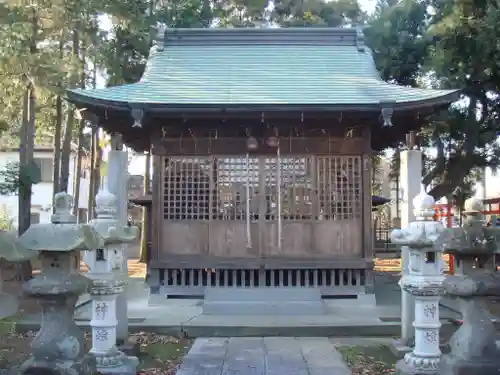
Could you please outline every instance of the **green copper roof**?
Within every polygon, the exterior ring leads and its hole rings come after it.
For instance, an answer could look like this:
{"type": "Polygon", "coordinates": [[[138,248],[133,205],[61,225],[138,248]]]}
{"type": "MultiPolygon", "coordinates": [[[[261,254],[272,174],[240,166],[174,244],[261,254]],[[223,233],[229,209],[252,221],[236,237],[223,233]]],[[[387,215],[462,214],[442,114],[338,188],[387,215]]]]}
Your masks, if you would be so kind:
{"type": "Polygon", "coordinates": [[[390,102],[393,107],[420,107],[449,103],[458,97],[457,90],[435,90],[404,87],[384,82],[378,74],[370,50],[364,46],[362,37],[353,29],[313,28],[290,29],[200,29],[168,30],[159,47],[153,47],[143,78],[138,83],[101,89],[85,90],[73,90],[68,93],[69,100],[76,103],[109,106],[137,106],[147,108],[234,107],[257,106],[306,106],[358,108],[380,106],[390,102]]]}

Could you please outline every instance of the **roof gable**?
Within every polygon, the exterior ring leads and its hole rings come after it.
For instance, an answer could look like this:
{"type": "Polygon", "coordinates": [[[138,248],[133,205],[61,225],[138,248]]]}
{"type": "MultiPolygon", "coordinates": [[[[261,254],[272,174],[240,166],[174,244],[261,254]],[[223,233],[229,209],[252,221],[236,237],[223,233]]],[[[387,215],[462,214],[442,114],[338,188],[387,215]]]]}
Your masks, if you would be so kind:
{"type": "Polygon", "coordinates": [[[75,90],[69,93],[69,99],[76,103],[109,106],[140,107],[146,109],[181,110],[211,108],[225,109],[254,107],[269,110],[294,106],[297,111],[312,108],[326,110],[343,110],[347,109],[364,110],[377,109],[386,105],[413,108],[449,103],[457,98],[457,90],[433,90],[412,88],[386,83],[380,78],[370,50],[364,46],[362,35],[355,28],[224,29],[214,28],[210,29],[186,29],[168,30],[152,49],[144,74],[140,82],[134,84],[93,90],[75,90]]]}

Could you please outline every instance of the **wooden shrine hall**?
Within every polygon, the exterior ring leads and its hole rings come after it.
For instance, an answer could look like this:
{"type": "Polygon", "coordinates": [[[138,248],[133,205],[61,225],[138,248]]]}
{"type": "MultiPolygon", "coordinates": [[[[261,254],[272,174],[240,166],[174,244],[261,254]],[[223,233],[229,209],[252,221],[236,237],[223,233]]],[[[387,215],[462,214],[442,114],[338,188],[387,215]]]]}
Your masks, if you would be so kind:
{"type": "Polygon", "coordinates": [[[154,165],[150,224],[149,281],[153,290],[172,295],[203,295],[207,288],[313,288],[328,296],[372,294],[373,244],[371,206],[371,152],[395,145],[410,131],[421,128],[430,114],[445,108],[460,96],[456,90],[434,90],[404,87],[384,82],[378,74],[371,51],[365,46],[362,33],[355,28],[232,28],[162,29],[152,48],[142,79],[137,83],[99,89],[68,91],[68,99],[110,134],[120,133],[125,144],[137,150],[152,151],[154,165]]]}

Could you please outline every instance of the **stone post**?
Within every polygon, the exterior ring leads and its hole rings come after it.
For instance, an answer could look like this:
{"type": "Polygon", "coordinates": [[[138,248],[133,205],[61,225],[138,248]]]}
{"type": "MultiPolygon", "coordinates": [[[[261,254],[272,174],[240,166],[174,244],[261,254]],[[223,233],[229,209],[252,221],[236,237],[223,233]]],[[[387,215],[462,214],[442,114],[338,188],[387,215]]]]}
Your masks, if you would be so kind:
{"type": "MultiPolygon", "coordinates": [[[[116,196],[117,202],[117,217],[123,225],[126,225],[128,217],[128,159],[127,152],[123,150],[123,144],[120,135],[116,134],[111,137],[111,149],[108,153],[107,184],[109,191],[116,196]]],[[[121,345],[125,344],[128,337],[128,306],[126,293],[121,293],[117,299],[117,317],[118,321],[117,332],[117,343],[121,345]]],[[[119,270],[128,277],[128,267],[127,246],[124,244],[114,246],[114,260],[119,266],[119,270]]]]}
{"type": "Polygon", "coordinates": [[[3,277],[0,268],[0,320],[16,314],[19,309],[19,299],[12,295],[4,292],[3,291],[2,282],[3,284],[3,277]]]}
{"type": "Polygon", "coordinates": [[[64,375],[94,375],[96,371],[95,358],[87,353],[84,347],[85,342],[83,333],[76,325],[73,318],[76,303],[79,296],[88,291],[90,280],[79,273],[79,251],[102,247],[104,243],[101,237],[87,224],[76,224],[76,217],[70,214],[72,199],[66,192],[55,194],[54,202],[55,212],[52,218],[52,223],[36,224],[31,226],[19,239],[21,245],[33,251],[39,251],[42,264],[42,273],[24,284],[24,291],[29,297],[37,299],[42,308],[41,328],[31,343],[32,355],[21,367],[21,374],[27,375],[45,371],[55,374],[64,375]]]}
{"type": "Polygon", "coordinates": [[[500,275],[489,268],[484,267],[497,248],[498,239],[500,232],[500,228],[489,228],[485,227],[481,212],[485,207],[479,198],[471,198],[465,202],[465,218],[463,227],[449,230],[449,235],[443,242],[443,247],[446,252],[454,255],[457,261],[464,264],[468,274],[447,276],[443,284],[444,290],[447,296],[458,298],[463,319],[463,323],[450,340],[450,354],[442,356],[440,374],[445,375],[491,375],[500,373],[500,351],[496,343],[497,334],[485,301],[485,297],[492,296],[500,296],[500,275]]]}
{"type": "Polygon", "coordinates": [[[92,347],[90,351],[96,358],[98,371],[102,374],[112,374],[135,375],[139,361],[136,357],[127,356],[116,348],[117,334],[117,297],[122,294],[127,283],[127,276],[120,273],[117,277],[113,275],[113,270],[117,265],[113,247],[125,243],[132,241],[137,237],[139,232],[138,228],[125,226],[117,217],[117,198],[106,189],[102,189],[95,198],[97,218],[88,222],[104,239],[105,247],[95,250],[89,275],[94,281],[90,292],[92,300],[92,319],[90,323],[92,330],[92,347]]]}
{"type": "MultiPolygon", "coordinates": [[[[401,215],[401,228],[406,228],[415,220],[411,206],[413,199],[421,192],[422,166],[422,152],[419,150],[405,150],[400,152],[400,186],[402,190],[401,215]]],[[[414,313],[415,309],[413,296],[402,288],[401,280],[409,273],[409,262],[410,254],[407,246],[401,246],[401,269],[402,275],[399,284],[401,288],[401,336],[399,340],[393,342],[392,349],[399,355],[410,351],[414,340],[414,330],[412,324],[414,320],[414,313]]]]}
{"type": "MultiPolygon", "coordinates": [[[[11,232],[0,230],[0,259],[4,259],[10,262],[19,262],[28,260],[37,257],[38,253],[24,248],[19,242],[17,236],[14,232],[11,232]]],[[[19,308],[19,297],[3,292],[3,276],[0,268],[0,320],[16,314],[19,308]]]]}
{"type": "Polygon", "coordinates": [[[442,273],[440,260],[441,249],[435,246],[436,241],[443,234],[444,228],[440,222],[433,221],[435,200],[423,191],[413,199],[414,211],[417,221],[410,223],[409,227],[402,230],[394,230],[391,235],[391,242],[408,247],[410,252],[409,273],[402,278],[402,288],[415,297],[415,320],[413,325],[415,330],[415,344],[412,352],[407,353],[396,365],[397,373],[403,375],[411,375],[438,374],[441,352],[439,346],[439,330],[441,326],[439,318],[439,304],[440,294],[444,277],[442,273]]]}

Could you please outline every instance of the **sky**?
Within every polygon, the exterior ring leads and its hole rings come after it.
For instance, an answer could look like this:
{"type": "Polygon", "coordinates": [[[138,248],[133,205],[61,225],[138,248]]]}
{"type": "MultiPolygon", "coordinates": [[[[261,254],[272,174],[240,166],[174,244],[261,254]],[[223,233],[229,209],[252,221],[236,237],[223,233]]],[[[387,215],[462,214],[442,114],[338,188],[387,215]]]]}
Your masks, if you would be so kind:
{"type": "Polygon", "coordinates": [[[360,5],[364,11],[368,12],[366,13],[371,13],[374,11],[376,4],[376,0],[358,0],[360,5]]]}

